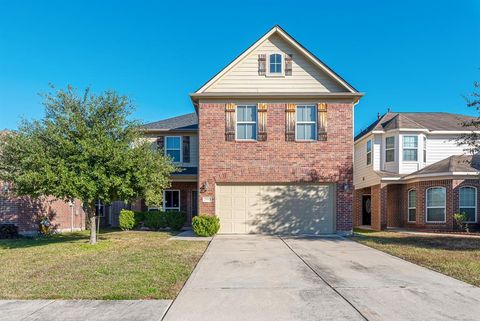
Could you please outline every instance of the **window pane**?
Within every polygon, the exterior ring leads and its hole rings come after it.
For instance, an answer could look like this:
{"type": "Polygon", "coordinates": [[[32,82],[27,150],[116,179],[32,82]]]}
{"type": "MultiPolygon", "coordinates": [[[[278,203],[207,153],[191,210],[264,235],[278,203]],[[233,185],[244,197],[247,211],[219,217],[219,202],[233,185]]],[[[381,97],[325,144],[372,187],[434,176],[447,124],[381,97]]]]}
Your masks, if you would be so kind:
{"type": "Polygon", "coordinates": [[[248,121],[256,121],[257,116],[256,111],[256,106],[246,106],[245,111],[245,120],[248,121]]]}
{"type": "Polygon", "coordinates": [[[445,209],[443,208],[428,208],[427,211],[427,221],[444,221],[445,219],[445,209]]]}
{"type": "Polygon", "coordinates": [[[416,207],[416,192],[417,191],[413,190],[409,192],[408,197],[408,207],[412,208],[416,207]]]}
{"type": "Polygon", "coordinates": [[[403,139],[403,147],[406,148],[417,148],[418,144],[418,137],[416,136],[404,136],[403,139]]]}
{"type": "Polygon", "coordinates": [[[394,152],[396,152],[392,149],[390,150],[386,150],[386,162],[393,162],[394,160],[394,152]]]}
{"type": "Polygon", "coordinates": [[[237,124],[237,139],[246,139],[246,125],[244,124],[237,124]]]}
{"type": "Polygon", "coordinates": [[[172,148],[179,149],[180,147],[180,138],[178,137],[166,137],[166,146],[168,150],[168,148],[172,148]]]}
{"type": "Polygon", "coordinates": [[[306,124],[305,127],[305,139],[308,140],[315,140],[315,124],[306,124]]]}
{"type": "Polygon", "coordinates": [[[179,207],[179,192],[177,191],[172,191],[172,206],[170,207],[179,207]]]}
{"type": "Polygon", "coordinates": [[[172,191],[165,191],[165,207],[172,207],[172,191]]]}
{"type": "Polygon", "coordinates": [[[476,191],[474,188],[470,187],[462,187],[464,188],[460,188],[460,196],[459,194],[460,200],[460,207],[468,206],[469,207],[474,207],[476,206],[475,201],[475,197],[476,191]]]}
{"type": "Polygon", "coordinates": [[[367,150],[367,154],[369,152],[371,152],[371,140],[369,140],[368,142],[367,140],[367,146],[366,144],[367,148],[366,146],[367,150]]]}
{"type": "Polygon", "coordinates": [[[476,209],[474,208],[461,208],[459,209],[460,213],[465,213],[469,216],[468,217],[467,221],[471,222],[475,222],[475,215],[476,209]]]}
{"type": "Polygon", "coordinates": [[[316,108],[313,106],[306,106],[305,109],[305,117],[304,117],[306,121],[315,121],[316,119],[316,108]]]}
{"type": "Polygon", "coordinates": [[[305,124],[297,124],[297,140],[305,140],[305,124]]]}
{"type": "Polygon", "coordinates": [[[172,158],[174,162],[180,162],[180,150],[167,150],[167,155],[168,155],[172,158]]]}
{"type": "Polygon", "coordinates": [[[387,137],[386,140],[386,149],[389,149],[394,148],[394,137],[387,137]]]}
{"type": "Polygon", "coordinates": [[[304,115],[304,111],[305,107],[303,106],[297,106],[297,121],[303,121],[305,120],[304,115]]]}
{"type": "Polygon", "coordinates": [[[244,106],[237,106],[237,121],[245,121],[245,111],[246,107],[244,106]]]}
{"type": "Polygon", "coordinates": [[[417,161],[417,150],[415,149],[404,149],[403,152],[403,160],[406,161],[417,161]]]}
{"type": "Polygon", "coordinates": [[[371,157],[372,157],[371,153],[367,153],[367,165],[370,165],[371,163],[371,157]]]}
{"type": "Polygon", "coordinates": [[[412,221],[410,222],[416,221],[416,209],[409,209],[408,212],[408,221],[412,221]]]}
{"type": "Polygon", "coordinates": [[[256,124],[245,124],[245,139],[256,139],[256,124]]]}
{"type": "Polygon", "coordinates": [[[441,207],[445,206],[445,189],[441,188],[431,188],[427,190],[427,207],[434,206],[441,206],[441,207]]]}

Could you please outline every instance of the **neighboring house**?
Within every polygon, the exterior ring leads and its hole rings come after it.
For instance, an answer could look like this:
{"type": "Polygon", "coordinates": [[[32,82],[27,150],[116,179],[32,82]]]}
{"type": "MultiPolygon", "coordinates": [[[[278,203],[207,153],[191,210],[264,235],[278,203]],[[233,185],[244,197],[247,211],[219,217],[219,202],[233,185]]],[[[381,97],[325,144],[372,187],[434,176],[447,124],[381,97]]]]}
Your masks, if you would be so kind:
{"type": "Polygon", "coordinates": [[[158,148],[173,158],[186,171],[173,175],[173,186],[165,192],[164,208],[185,211],[190,221],[193,214],[217,215],[221,222],[221,233],[352,233],[353,167],[353,109],[362,95],[282,29],[275,26],[194,93],[190,95],[195,109],[195,113],[145,125],[145,132],[158,148]]]}
{"type": "Polygon", "coordinates": [[[469,216],[469,222],[475,226],[478,221],[478,196],[480,185],[479,177],[480,169],[477,158],[465,154],[465,146],[458,146],[457,141],[461,133],[470,133],[473,129],[465,128],[464,123],[475,118],[457,114],[434,112],[404,113],[388,112],[355,137],[354,185],[355,189],[354,206],[354,226],[368,225],[377,230],[392,227],[444,229],[452,229],[456,226],[452,215],[457,212],[466,212],[469,216]]]}

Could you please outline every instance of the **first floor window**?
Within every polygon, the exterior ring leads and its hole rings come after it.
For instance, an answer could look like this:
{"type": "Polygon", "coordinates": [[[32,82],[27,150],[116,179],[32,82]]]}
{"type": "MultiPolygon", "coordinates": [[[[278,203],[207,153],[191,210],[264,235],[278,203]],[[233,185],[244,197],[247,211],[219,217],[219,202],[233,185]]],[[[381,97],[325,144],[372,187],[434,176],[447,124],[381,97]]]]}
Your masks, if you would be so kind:
{"type": "Polygon", "coordinates": [[[236,107],[236,124],[237,122],[236,139],[239,140],[257,140],[257,106],[253,105],[240,105],[236,107]]]}
{"type": "Polygon", "coordinates": [[[99,200],[98,199],[95,203],[95,212],[96,216],[100,217],[104,217],[105,215],[105,207],[103,203],[99,200]]]}
{"type": "Polygon", "coordinates": [[[392,137],[386,137],[385,142],[385,161],[388,162],[394,162],[395,158],[395,139],[392,135],[392,137]]]}
{"type": "Polygon", "coordinates": [[[443,187],[433,187],[427,189],[426,194],[426,207],[427,213],[426,222],[445,222],[445,216],[446,194],[446,189],[443,187]]]}
{"type": "Polygon", "coordinates": [[[296,140],[303,141],[308,140],[306,141],[316,140],[316,131],[317,121],[316,117],[317,115],[316,110],[316,106],[310,105],[298,105],[296,108],[296,140]]]}
{"type": "Polygon", "coordinates": [[[174,162],[178,163],[181,162],[181,137],[179,136],[167,136],[166,139],[166,146],[165,151],[166,155],[170,156],[174,162]]]}
{"type": "Polygon", "coordinates": [[[466,213],[468,216],[467,222],[476,222],[476,217],[477,189],[474,187],[461,187],[459,190],[459,213],[466,213]]]}
{"type": "Polygon", "coordinates": [[[164,193],[164,207],[165,211],[173,210],[176,211],[180,211],[180,191],[178,190],[166,190],[164,193]]]}
{"type": "Polygon", "coordinates": [[[415,222],[416,220],[416,190],[410,190],[408,193],[408,222],[415,222]]]}
{"type": "Polygon", "coordinates": [[[366,164],[369,165],[371,164],[372,160],[372,141],[370,140],[368,140],[366,144],[366,164]]]}
{"type": "Polygon", "coordinates": [[[403,160],[406,161],[417,161],[418,159],[418,136],[404,136],[403,139],[403,160]]]}

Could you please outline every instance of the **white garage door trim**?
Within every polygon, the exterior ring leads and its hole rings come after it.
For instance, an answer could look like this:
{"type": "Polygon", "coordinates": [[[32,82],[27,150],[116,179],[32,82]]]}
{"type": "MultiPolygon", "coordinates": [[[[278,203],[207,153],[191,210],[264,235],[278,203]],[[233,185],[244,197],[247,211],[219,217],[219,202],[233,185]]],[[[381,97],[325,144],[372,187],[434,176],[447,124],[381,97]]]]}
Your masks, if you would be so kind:
{"type": "Polygon", "coordinates": [[[336,193],[335,184],[262,184],[247,183],[243,184],[227,184],[217,183],[215,187],[215,213],[220,219],[221,226],[220,233],[227,234],[261,233],[274,234],[330,234],[336,232],[335,197],[336,193]]]}

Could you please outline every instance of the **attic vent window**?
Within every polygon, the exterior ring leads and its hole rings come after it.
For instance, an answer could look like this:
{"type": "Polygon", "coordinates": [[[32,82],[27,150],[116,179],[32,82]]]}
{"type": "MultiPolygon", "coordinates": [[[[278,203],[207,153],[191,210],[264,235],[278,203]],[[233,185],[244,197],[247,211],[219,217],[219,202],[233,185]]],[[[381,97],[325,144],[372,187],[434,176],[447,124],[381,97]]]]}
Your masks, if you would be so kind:
{"type": "Polygon", "coordinates": [[[268,67],[269,65],[269,70],[268,74],[271,75],[283,75],[283,67],[282,69],[283,63],[283,55],[279,53],[274,53],[269,55],[269,62],[268,67]]]}

